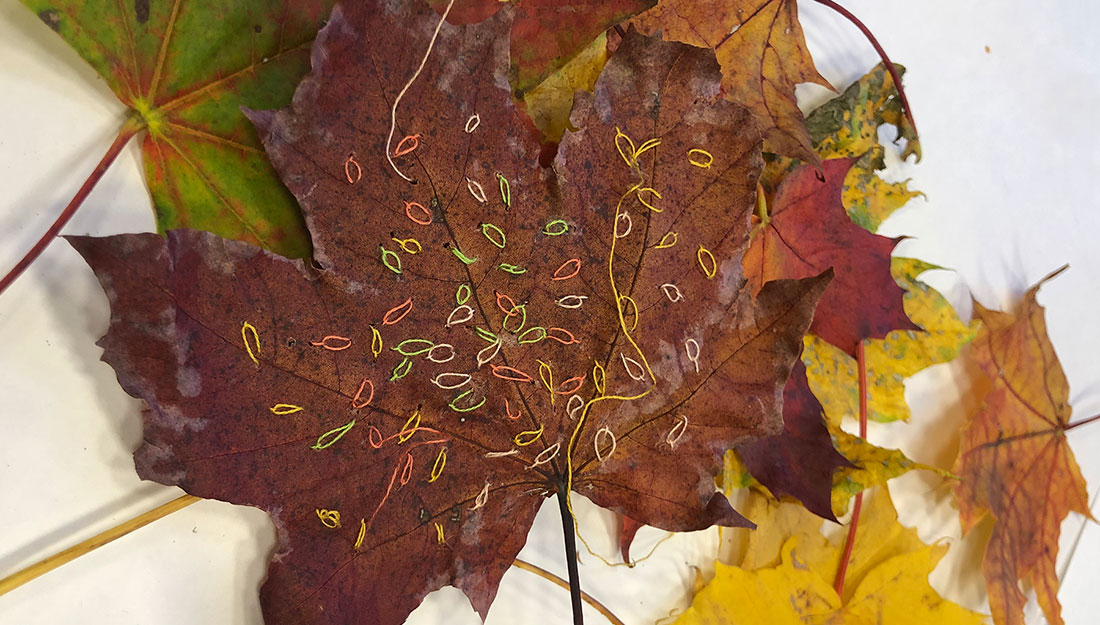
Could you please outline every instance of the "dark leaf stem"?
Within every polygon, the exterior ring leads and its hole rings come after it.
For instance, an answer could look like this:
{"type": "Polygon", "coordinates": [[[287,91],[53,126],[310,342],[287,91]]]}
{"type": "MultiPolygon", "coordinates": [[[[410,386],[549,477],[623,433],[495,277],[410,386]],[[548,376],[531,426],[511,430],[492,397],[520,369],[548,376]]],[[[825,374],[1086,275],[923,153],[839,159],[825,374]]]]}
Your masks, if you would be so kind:
{"type": "Polygon", "coordinates": [[[914,135],[919,135],[912,110],[902,84],[901,78],[892,62],[883,48],[868,27],[851,12],[832,0],[816,0],[814,1],[833,10],[848,20],[862,32],[880,57],[885,67],[893,79],[896,88],[905,114],[913,131],[914,135]]]}
{"type": "Polygon", "coordinates": [[[125,122],[108,150],[56,220],[31,249],[16,265],[16,266],[0,279],[0,295],[42,254],[73,216],[110,166],[116,159],[130,139],[144,128],[144,123],[138,118],[132,117],[125,122]]]}
{"type": "Polygon", "coordinates": [[[582,600],[579,577],[575,531],[573,517],[569,508],[568,495],[568,487],[564,484],[560,484],[557,495],[562,521],[568,573],[569,586],[571,598],[574,625],[583,625],[582,600]]]}

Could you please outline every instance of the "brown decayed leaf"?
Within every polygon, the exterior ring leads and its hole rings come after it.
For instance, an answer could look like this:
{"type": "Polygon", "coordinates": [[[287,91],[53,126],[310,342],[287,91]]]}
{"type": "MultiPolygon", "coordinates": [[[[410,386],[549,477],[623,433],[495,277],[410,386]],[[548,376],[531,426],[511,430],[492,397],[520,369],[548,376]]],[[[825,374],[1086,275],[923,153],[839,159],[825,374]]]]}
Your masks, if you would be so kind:
{"type": "Polygon", "coordinates": [[[756,120],[765,130],[765,150],[814,163],[818,161],[793,91],[798,83],[809,82],[832,88],[816,69],[805,43],[794,0],[662,0],[657,6],[634,19],[632,23],[648,35],[660,31],[665,38],[715,50],[723,72],[723,87],[730,98],[748,107],[756,120]]]}
{"type": "Polygon", "coordinates": [[[704,51],[629,34],[590,95],[580,97],[553,172],[537,167],[538,145],[513,107],[507,79],[510,7],[481,24],[442,27],[426,64],[398,107],[396,138],[387,143],[391,107],[428,48],[439,17],[425,3],[355,3],[336,10],[313,50],[313,68],[286,111],[252,114],[276,168],[301,205],[313,237],[317,268],[197,232],[71,239],[98,274],[112,302],[112,325],[102,344],[126,391],[147,401],[145,443],[135,456],[140,475],[204,496],[261,507],[273,516],[280,541],[260,598],[268,623],[399,623],[430,591],[451,583],[484,615],[544,496],[568,486],[606,507],[668,531],[747,523],[713,487],[724,449],[779,428],[777,402],[826,279],[771,282],[754,297],[740,270],[760,162],[759,137],[746,111],[719,97],[719,65],[704,51]],[[406,183],[386,162],[387,144],[398,168],[416,182],[406,183]],[[693,150],[709,151],[713,166],[698,166],[693,150]]]}
{"type": "Polygon", "coordinates": [[[818,171],[810,166],[802,166],[785,178],[777,191],[769,214],[755,229],[751,244],[744,257],[744,271],[754,291],[770,280],[811,276],[832,267],[836,277],[823,297],[811,327],[812,332],[854,357],[860,339],[881,338],[893,330],[919,330],[906,316],[903,306],[903,292],[890,273],[890,255],[898,240],[871,234],[851,221],[841,202],[842,184],[854,158],[824,160],[821,165],[824,181],[818,179],[818,171]]]}
{"type": "Polygon", "coordinates": [[[989,310],[975,302],[973,311],[984,327],[972,347],[972,356],[993,384],[983,404],[965,428],[954,470],[961,478],[956,493],[964,529],[969,530],[988,514],[996,520],[983,563],[994,620],[999,625],[1023,625],[1025,599],[1017,580],[1030,580],[1049,623],[1062,625],[1057,592],[1059,582],[1055,568],[1061,522],[1071,510],[1089,516],[1085,482],[1065,436],[1072,412],[1068,400],[1068,384],[1047,333],[1043,307],[1037,303],[1037,292],[1048,277],[1031,288],[1013,314],[989,310]]]}

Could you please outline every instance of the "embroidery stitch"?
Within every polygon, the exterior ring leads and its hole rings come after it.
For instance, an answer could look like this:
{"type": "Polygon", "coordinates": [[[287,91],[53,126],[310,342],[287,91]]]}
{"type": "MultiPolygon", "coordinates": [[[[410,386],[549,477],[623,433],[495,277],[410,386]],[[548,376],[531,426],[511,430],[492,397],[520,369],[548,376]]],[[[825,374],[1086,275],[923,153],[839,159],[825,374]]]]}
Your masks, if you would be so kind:
{"type": "Polygon", "coordinates": [[[712,166],[714,159],[713,155],[708,151],[698,148],[694,148],[687,151],[688,160],[691,165],[704,169],[708,169],[712,166]],[[694,158],[692,157],[702,156],[704,158],[694,158]]]}
{"type": "Polygon", "coordinates": [[[569,223],[562,219],[556,219],[547,223],[542,230],[543,234],[550,236],[561,236],[567,233],[569,229],[569,223]]]}
{"type": "Polygon", "coordinates": [[[414,338],[404,340],[396,346],[391,348],[392,351],[396,351],[403,356],[416,356],[429,352],[435,345],[431,340],[414,338]]]}
{"type": "Polygon", "coordinates": [[[468,177],[466,177],[467,187],[471,195],[480,203],[485,203],[487,200],[485,193],[481,185],[476,181],[472,180],[468,177]]]}
{"type": "Polygon", "coordinates": [[[472,264],[478,260],[476,257],[469,257],[456,247],[452,247],[451,250],[454,255],[462,262],[467,265],[472,264]]]}
{"type": "Polygon", "coordinates": [[[677,422],[666,436],[666,441],[670,446],[670,448],[674,449],[676,444],[683,436],[686,430],[688,424],[688,420],[686,416],[680,415],[677,422]]]}
{"type": "Polygon", "coordinates": [[[669,283],[665,283],[660,287],[670,302],[675,303],[683,300],[684,296],[680,290],[675,284],[669,283]]]}
{"type": "Polygon", "coordinates": [[[328,528],[333,529],[341,528],[340,519],[340,514],[338,510],[331,510],[319,508],[314,510],[323,525],[328,528]]]}
{"type": "Polygon", "coordinates": [[[567,280],[578,275],[581,267],[581,262],[579,258],[572,258],[562,263],[552,276],[552,280],[556,281],[567,280]],[[561,273],[568,268],[572,269],[567,273],[561,273]]]}
{"type": "Polygon", "coordinates": [[[580,308],[588,297],[583,295],[567,295],[558,299],[556,302],[558,306],[569,309],[575,309],[580,308]]]}
{"type": "Polygon", "coordinates": [[[357,538],[353,547],[353,550],[358,551],[360,548],[364,540],[366,532],[366,526],[365,519],[361,518],[361,522],[359,532],[357,538]]]}
{"type": "Polygon", "coordinates": [[[472,378],[470,374],[454,372],[445,372],[437,375],[431,380],[433,384],[442,389],[447,390],[453,390],[461,387],[471,382],[472,378]],[[452,375],[457,380],[448,382],[452,375]]]}
{"type": "Polygon", "coordinates": [[[482,233],[492,244],[500,249],[505,249],[507,240],[504,232],[497,226],[491,223],[483,223],[481,226],[482,233]]]}
{"type": "Polygon", "coordinates": [[[273,414],[282,415],[292,414],[303,410],[303,407],[291,404],[277,403],[269,409],[273,414]]]}
{"type": "Polygon", "coordinates": [[[401,379],[407,376],[411,372],[412,362],[408,357],[404,357],[400,363],[393,368],[389,381],[393,382],[401,379]]]}
{"type": "Polygon", "coordinates": [[[344,169],[346,178],[349,184],[354,184],[360,180],[362,175],[362,171],[360,166],[355,159],[353,155],[349,155],[344,164],[344,169]],[[351,172],[351,166],[355,166],[355,175],[353,176],[351,172]]]}
{"type": "Polygon", "coordinates": [[[371,350],[373,355],[376,359],[383,349],[383,342],[381,334],[373,324],[369,325],[372,335],[371,350]]]}
{"type": "Polygon", "coordinates": [[[314,450],[322,450],[330,447],[337,442],[355,426],[356,421],[353,419],[344,425],[326,432],[318,437],[316,443],[310,448],[314,450]]]}
{"type": "Polygon", "coordinates": [[[687,357],[694,365],[696,373],[699,373],[700,367],[699,361],[700,351],[700,344],[694,339],[690,338],[685,341],[685,350],[687,357]]]}
{"type": "Polygon", "coordinates": [[[707,279],[712,279],[715,277],[717,269],[716,261],[712,253],[704,247],[700,245],[697,254],[697,260],[707,279]]]}
{"type": "Polygon", "coordinates": [[[655,249],[663,249],[670,248],[676,245],[678,238],[678,233],[674,232],[667,232],[655,247],[655,249]]]}
{"type": "Polygon", "coordinates": [[[540,427],[536,430],[525,431],[518,434],[513,439],[515,444],[520,447],[529,445],[537,441],[542,435],[545,427],[540,422],[540,427]]]}
{"type": "Polygon", "coordinates": [[[472,388],[463,392],[454,398],[449,403],[449,408],[456,412],[463,413],[471,412],[479,408],[485,404],[487,400],[487,397],[483,397],[479,402],[471,406],[463,408],[459,408],[457,405],[461,400],[473,393],[472,388]]]}
{"type": "Polygon", "coordinates": [[[374,383],[365,377],[352,400],[352,405],[354,409],[360,409],[370,404],[373,399],[375,390],[374,383]],[[360,399],[364,391],[369,384],[369,392],[367,398],[361,402],[360,399]]]}
{"type": "Polygon", "coordinates": [[[402,262],[400,257],[397,253],[390,250],[379,244],[379,249],[381,253],[381,260],[384,265],[395,274],[402,274],[402,262]]]}
{"type": "Polygon", "coordinates": [[[321,341],[311,341],[311,346],[318,346],[330,351],[341,351],[347,349],[352,345],[352,341],[350,338],[336,335],[329,335],[324,337],[321,341]]]}
{"type": "Polygon", "coordinates": [[[418,148],[420,134],[419,133],[412,135],[408,135],[401,140],[394,150],[393,157],[399,157],[410,153],[418,148]]]}
{"type": "Polygon", "coordinates": [[[256,364],[260,364],[257,358],[257,354],[260,354],[261,349],[257,329],[250,323],[246,321],[243,322],[241,332],[244,345],[251,360],[256,364]],[[250,332],[256,345],[255,353],[254,353],[248,339],[248,334],[250,332]]]}
{"type": "Polygon", "coordinates": [[[412,309],[412,298],[410,297],[400,304],[392,308],[385,313],[382,320],[383,325],[393,325],[401,321],[412,309]]]}
{"type": "Polygon", "coordinates": [[[547,338],[557,341],[564,345],[580,344],[581,343],[573,334],[573,333],[563,328],[557,327],[546,328],[547,338]],[[555,333],[559,333],[564,336],[555,336],[555,333]]]}
{"type": "Polygon", "coordinates": [[[479,114],[475,113],[469,117],[466,123],[464,128],[465,132],[469,134],[474,132],[480,124],[480,119],[479,114]]]}
{"type": "Polygon", "coordinates": [[[494,376],[507,381],[522,382],[527,383],[535,381],[530,375],[514,367],[506,366],[491,365],[492,373],[494,376]]]}
{"type": "Polygon", "coordinates": [[[417,202],[411,202],[405,201],[405,212],[407,217],[415,223],[419,225],[430,225],[432,222],[432,216],[429,210],[421,204],[417,202]],[[421,218],[414,217],[411,209],[415,207],[425,216],[421,218]]]}
{"type": "Polygon", "coordinates": [[[447,458],[447,451],[446,447],[442,447],[438,454],[432,469],[428,483],[432,483],[438,479],[442,473],[445,467],[447,458]]]}
{"type": "Polygon", "coordinates": [[[390,238],[399,245],[403,251],[411,255],[419,254],[422,250],[422,247],[418,240],[414,238],[402,239],[395,237],[390,238]]]}
{"type": "Polygon", "coordinates": [[[450,314],[447,319],[445,326],[447,328],[464,323],[470,320],[474,317],[475,312],[473,308],[464,304],[456,307],[450,314]],[[461,312],[462,316],[457,317],[461,312]]]}
{"type": "Polygon", "coordinates": [[[433,347],[427,352],[427,359],[435,363],[442,364],[450,361],[455,357],[456,353],[452,345],[444,343],[433,345],[433,347]],[[436,354],[436,350],[440,350],[443,349],[450,350],[446,358],[436,354]]]}
{"type": "Polygon", "coordinates": [[[595,453],[599,462],[603,462],[616,452],[617,442],[613,432],[607,427],[603,427],[598,430],[594,436],[593,442],[595,453]],[[602,434],[610,438],[610,449],[607,449],[605,454],[601,452],[600,437],[602,434]]]}

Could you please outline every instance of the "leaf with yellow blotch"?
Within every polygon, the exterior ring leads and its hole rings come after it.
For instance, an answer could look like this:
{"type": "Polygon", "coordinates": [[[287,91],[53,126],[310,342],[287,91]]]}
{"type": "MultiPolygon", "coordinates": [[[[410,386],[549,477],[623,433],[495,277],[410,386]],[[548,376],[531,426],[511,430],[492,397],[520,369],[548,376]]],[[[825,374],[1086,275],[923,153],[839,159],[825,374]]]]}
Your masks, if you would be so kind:
{"type": "Polygon", "coordinates": [[[946,476],[948,473],[934,467],[913,461],[899,450],[879,447],[872,444],[865,439],[840,430],[839,423],[827,420],[827,426],[833,437],[835,448],[854,466],[841,466],[833,473],[832,504],[833,513],[838,516],[843,515],[847,510],[849,500],[857,494],[869,488],[885,485],[887,481],[914,469],[929,470],[946,476]]]}
{"type": "Polygon", "coordinates": [[[526,112],[542,135],[543,141],[558,143],[569,126],[569,115],[572,108],[575,91],[592,91],[595,83],[608,59],[607,36],[602,34],[559,70],[549,76],[535,88],[527,92],[523,99],[526,112]]]}
{"type": "Polygon", "coordinates": [[[795,85],[807,82],[833,88],[817,70],[805,43],[795,0],[662,0],[658,5],[635,18],[632,23],[647,35],[660,31],[665,39],[714,49],[723,72],[722,86],[729,98],[749,108],[758,124],[766,131],[764,148],[769,152],[797,157],[808,162],[817,163],[817,156],[795,97],[795,85]]]}
{"type": "Polygon", "coordinates": [[[984,617],[944,599],[928,584],[927,577],[947,550],[945,545],[924,545],[913,530],[901,526],[887,491],[881,489],[865,506],[861,527],[855,538],[842,596],[832,587],[842,555],[842,545],[825,540],[819,529],[821,520],[794,504],[777,504],[756,493],[747,510],[760,527],[754,534],[765,534],[777,528],[773,535],[751,544],[741,567],[717,563],[715,578],[695,596],[691,607],[676,620],[676,625],[697,625],[719,623],[726,625],[841,625],[899,625],[915,623],[935,623],[939,625],[979,625],[984,617]]]}
{"type": "Polygon", "coordinates": [[[1092,419],[1070,423],[1071,409],[1068,402],[1068,384],[1047,333],[1043,307],[1035,299],[1040,286],[1061,269],[1029,289],[1014,314],[989,310],[975,302],[975,315],[985,326],[973,347],[972,356],[992,383],[979,411],[971,418],[964,431],[954,470],[962,478],[955,490],[964,530],[970,530],[987,514],[995,520],[983,563],[993,616],[997,625],[1023,625],[1025,598],[1017,582],[1029,579],[1050,625],[1061,625],[1060,606],[1056,596],[1059,583],[1055,568],[1061,522],[1071,510],[1090,517],[1085,482],[1067,441],[1065,432],[1092,419]]]}
{"type": "MultiPolygon", "coordinates": [[[[959,350],[976,336],[980,323],[974,320],[969,325],[960,319],[952,306],[941,294],[917,278],[924,272],[941,268],[919,260],[894,257],[891,261],[891,272],[896,282],[905,289],[903,304],[907,316],[924,331],[892,331],[884,339],[865,341],[865,360],[867,365],[868,401],[868,419],[879,423],[910,419],[910,410],[905,400],[905,379],[931,365],[950,361],[958,355],[959,350]]],[[[857,361],[846,353],[815,336],[808,336],[804,342],[803,359],[806,365],[810,387],[831,419],[838,421],[845,416],[859,416],[857,361]]]]}

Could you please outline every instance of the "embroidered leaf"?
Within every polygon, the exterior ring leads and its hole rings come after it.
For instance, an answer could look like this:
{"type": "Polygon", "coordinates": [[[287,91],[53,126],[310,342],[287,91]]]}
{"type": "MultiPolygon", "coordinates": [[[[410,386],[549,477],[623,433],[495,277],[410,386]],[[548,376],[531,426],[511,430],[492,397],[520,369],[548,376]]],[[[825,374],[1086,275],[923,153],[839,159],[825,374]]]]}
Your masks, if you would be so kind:
{"type": "Polygon", "coordinates": [[[1059,581],[1055,568],[1061,522],[1071,510],[1090,517],[1085,482],[1066,439],[1071,413],[1068,401],[1068,383],[1047,334],[1044,313],[1036,298],[1040,286],[1055,273],[1029,289],[1014,314],[992,311],[975,302],[973,311],[984,327],[972,348],[972,356],[992,384],[978,413],[972,416],[964,431],[954,470],[962,478],[955,490],[964,530],[969,530],[988,514],[995,521],[983,563],[993,617],[997,625],[1023,625],[1025,597],[1019,588],[1019,580],[1030,581],[1049,624],[1062,624],[1057,596],[1059,581]]]}
{"type": "Polygon", "coordinates": [[[112,301],[113,323],[101,345],[125,389],[148,402],[145,436],[135,460],[141,475],[204,496],[261,507],[273,517],[280,541],[260,596],[267,623],[401,623],[426,594],[448,583],[462,589],[483,616],[545,496],[570,489],[641,522],[672,531],[747,523],[713,486],[726,448],[779,428],[778,399],[827,278],[771,282],[754,297],[740,271],[760,161],[759,136],[746,110],[718,97],[719,67],[710,52],[628,34],[591,94],[580,96],[553,172],[538,168],[539,144],[525,130],[506,83],[511,7],[478,24],[449,26],[426,4],[373,1],[338,7],[314,46],[314,71],[301,82],[290,109],[252,114],[274,165],[301,204],[314,240],[314,264],[290,261],[247,245],[196,232],[71,239],[97,273],[112,301]],[[397,133],[388,138],[395,107],[397,133]]]}
{"type": "MultiPolygon", "coordinates": [[[[448,21],[453,24],[466,24],[479,22],[494,15],[505,6],[513,5],[515,13],[510,33],[511,82],[516,97],[521,98],[584,49],[605,30],[654,6],[658,0],[456,0],[448,16],[448,21]]],[[[443,13],[450,0],[430,0],[436,10],[443,13]]]]}
{"type": "Polygon", "coordinates": [[[159,231],[184,227],[201,229],[256,244],[288,256],[307,256],[310,242],[294,198],[281,186],[248,120],[240,113],[240,106],[259,108],[283,106],[288,103],[298,79],[308,70],[309,47],[333,0],[251,0],[229,3],[206,0],[163,2],[85,2],[77,0],[22,0],[43,21],[66,40],[98,72],[118,98],[147,129],[142,146],[147,184],[153,201],[159,231]]]}
{"type": "Polygon", "coordinates": [[[744,257],[744,271],[753,289],[757,290],[768,281],[783,278],[799,278],[815,275],[831,266],[836,277],[823,297],[811,328],[812,332],[854,357],[858,341],[868,338],[883,338],[889,331],[917,329],[905,314],[902,303],[903,292],[890,274],[890,255],[898,240],[871,234],[851,221],[841,203],[842,183],[854,160],[847,158],[823,161],[821,166],[825,181],[818,180],[814,167],[802,166],[789,175],[779,187],[770,211],[756,227],[750,247],[744,257]]]}
{"type": "Polygon", "coordinates": [[[666,39],[714,49],[723,71],[723,88],[731,99],[748,107],[756,120],[765,131],[765,150],[815,163],[817,158],[795,97],[795,85],[808,81],[832,88],[816,69],[805,43],[794,0],[663,0],[659,5],[636,18],[632,23],[648,35],[660,31],[666,39]]]}
{"type": "Polygon", "coordinates": [[[731,625],[785,624],[854,625],[900,625],[912,623],[934,623],[948,625],[980,625],[984,617],[943,599],[929,584],[927,578],[945,552],[946,545],[924,545],[913,530],[901,526],[886,490],[880,490],[865,507],[862,526],[856,536],[843,597],[832,586],[841,556],[841,546],[825,540],[820,532],[821,520],[795,504],[773,504],[757,493],[746,510],[754,514],[760,528],[750,534],[748,547],[740,567],[716,563],[716,576],[694,599],[692,605],[675,623],[679,625],[699,625],[710,622],[731,625]]]}

